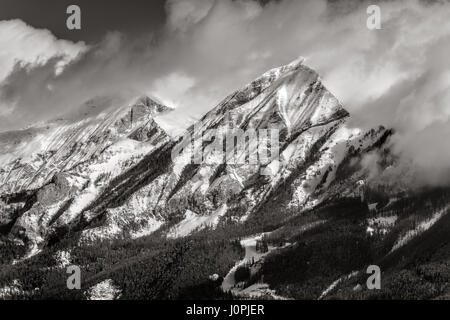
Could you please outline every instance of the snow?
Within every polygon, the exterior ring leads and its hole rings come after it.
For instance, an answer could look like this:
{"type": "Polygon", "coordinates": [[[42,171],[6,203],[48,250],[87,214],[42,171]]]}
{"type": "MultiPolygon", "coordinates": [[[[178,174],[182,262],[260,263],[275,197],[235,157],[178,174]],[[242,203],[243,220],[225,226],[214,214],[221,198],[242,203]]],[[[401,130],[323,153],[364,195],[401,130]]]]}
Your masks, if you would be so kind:
{"type": "Polygon", "coordinates": [[[159,115],[154,118],[156,122],[168,135],[172,137],[176,137],[181,135],[192,125],[197,122],[201,115],[195,116],[194,117],[190,114],[186,114],[186,110],[181,109],[175,109],[170,112],[165,114],[159,115]]]}
{"type": "MultiPolygon", "coordinates": [[[[280,161],[276,159],[275,159],[267,166],[265,172],[263,172],[267,175],[274,176],[280,171],[281,165],[280,161]]],[[[274,180],[272,180],[272,185],[275,185],[274,180]]]]}
{"type": "Polygon", "coordinates": [[[324,291],[322,293],[318,299],[318,300],[322,300],[325,297],[341,283],[342,281],[350,279],[358,275],[359,272],[358,271],[354,271],[348,275],[340,278],[335,281],[324,291]]]}
{"type": "Polygon", "coordinates": [[[150,114],[134,119],[132,123],[127,122],[124,127],[123,119],[128,119],[128,114],[131,110],[130,106],[119,107],[111,105],[106,111],[97,115],[88,114],[80,121],[78,116],[74,119],[54,121],[37,125],[26,129],[0,135],[0,148],[7,151],[0,155],[0,167],[5,168],[0,174],[0,180],[6,185],[1,187],[12,192],[17,192],[25,188],[32,189],[37,189],[50,179],[54,172],[71,169],[85,162],[92,162],[93,156],[97,156],[111,144],[124,137],[140,126],[145,126],[151,117],[150,114]]]}
{"type": "Polygon", "coordinates": [[[70,251],[58,250],[54,255],[54,257],[57,263],[57,266],[60,268],[64,268],[71,264],[71,255],[70,251]]]}
{"type": "Polygon", "coordinates": [[[386,204],[385,208],[387,208],[392,204],[398,201],[398,198],[394,197],[392,198],[390,198],[388,203],[386,204]]]}
{"type": "Polygon", "coordinates": [[[89,288],[85,293],[86,296],[88,300],[114,300],[119,299],[121,295],[121,291],[119,287],[115,286],[112,280],[111,279],[107,279],[89,288]]]}
{"type": "Polygon", "coordinates": [[[116,224],[108,224],[107,222],[107,224],[97,227],[84,230],[82,232],[78,243],[80,244],[86,241],[90,242],[88,241],[102,240],[111,239],[115,237],[117,237],[122,234],[122,229],[116,224]]]}
{"type": "Polygon", "coordinates": [[[82,188],[85,184],[85,183],[89,181],[89,179],[80,176],[76,174],[72,174],[74,175],[66,176],[67,181],[69,185],[78,189],[82,189],[82,188]]]}
{"type": "Polygon", "coordinates": [[[303,64],[305,60],[306,59],[302,56],[298,56],[296,59],[291,62],[285,67],[280,67],[283,68],[289,68],[293,69],[297,68],[303,64]]]}
{"type": "Polygon", "coordinates": [[[276,300],[289,300],[291,299],[281,296],[277,295],[275,290],[269,288],[269,285],[265,283],[256,283],[240,291],[239,292],[239,296],[244,297],[248,297],[254,299],[259,299],[263,297],[268,296],[276,300]]]}
{"type": "Polygon", "coordinates": [[[210,215],[206,216],[199,215],[194,212],[190,210],[186,210],[185,214],[185,218],[175,226],[170,229],[167,235],[168,238],[174,238],[185,237],[192,233],[193,231],[207,227],[211,227],[214,228],[218,223],[221,217],[226,213],[227,209],[227,205],[225,204],[218,209],[210,215]]]}
{"type": "Polygon", "coordinates": [[[366,232],[371,236],[372,236],[376,233],[382,234],[384,235],[388,233],[389,229],[393,227],[397,221],[398,217],[397,215],[393,215],[391,216],[381,216],[367,219],[367,222],[368,226],[366,232]]]}
{"type": "Polygon", "coordinates": [[[30,291],[26,291],[24,290],[21,282],[17,279],[13,279],[10,284],[3,286],[5,287],[0,287],[0,300],[8,300],[13,298],[17,298],[17,296],[26,295],[31,295],[31,294],[39,289],[35,288],[35,289],[30,291]]]}
{"type": "Polygon", "coordinates": [[[87,188],[80,194],[75,198],[75,200],[70,206],[64,214],[63,213],[65,221],[70,221],[76,217],[83,209],[93,201],[94,201],[97,196],[99,192],[98,188],[96,188],[94,184],[91,182],[87,188]]]}
{"type": "MultiPolygon", "coordinates": [[[[315,199],[309,199],[319,184],[325,172],[330,169],[325,188],[334,178],[334,171],[348,152],[349,140],[356,141],[361,132],[357,129],[342,127],[343,121],[330,118],[341,107],[337,100],[321,88],[317,74],[301,65],[302,57],[288,66],[272,70],[259,79],[258,88],[246,88],[243,92],[248,92],[248,102],[242,105],[233,105],[234,109],[224,113],[220,107],[209,114],[201,125],[204,129],[217,124],[219,129],[224,129],[227,115],[238,126],[249,120],[251,125],[271,123],[273,112],[278,111],[282,119],[275,125],[286,126],[290,132],[301,128],[306,130],[283,151],[281,159],[273,160],[266,168],[272,178],[270,183],[274,186],[282,179],[286,177],[310,155],[312,145],[337,127],[341,126],[329,139],[319,153],[321,158],[306,169],[305,175],[296,180],[294,185],[295,191],[294,200],[295,204],[314,203],[315,199]],[[303,68],[298,73],[295,69],[303,68]]],[[[154,149],[153,145],[124,138],[121,132],[122,127],[113,125],[128,109],[122,109],[114,113],[102,113],[94,119],[80,121],[75,124],[64,122],[50,128],[48,132],[35,134],[31,143],[22,144],[28,155],[39,150],[60,152],[59,147],[67,151],[75,144],[82,149],[72,153],[64,166],[73,176],[68,178],[72,184],[80,189],[67,211],[58,219],[57,223],[68,223],[74,220],[88,205],[94,201],[111,180],[154,149]],[[98,138],[99,143],[88,142],[91,137],[98,138]]],[[[154,217],[152,212],[160,212],[154,209],[167,199],[167,192],[182,173],[186,164],[191,162],[192,151],[188,148],[174,159],[171,172],[161,176],[132,194],[120,208],[106,209],[106,221],[104,225],[83,231],[81,239],[96,237],[111,237],[123,235],[131,221],[140,228],[125,235],[134,238],[148,235],[161,227],[166,217],[154,217]]],[[[207,215],[201,215],[186,209],[184,219],[168,231],[167,238],[186,237],[196,230],[209,226],[215,227],[227,210],[226,204],[207,215]]],[[[198,191],[203,194],[207,194],[209,187],[209,178],[213,173],[212,167],[201,167],[199,173],[187,182],[180,194],[189,196],[198,191]]],[[[234,179],[243,188],[251,170],[249,165],[243,169],[227,166],[228,178],[234,179]]],[[[253,238],[242,241],[246,251],[246,259],[262,258],[253,248],[257,241],[253,238]]],[[[245,194],[250,208],[257,204],[265,194],[261,195],[249,189],[245,194]]],[[[176,129],[184,129],[190,124],[192,119],[185,117],[176,129]]],[[[263,283],[258,286],[250,289],[251,293],[267,289],[263,283]]],[[[154,121],[161,123],[173,117],[172,113],[166,117],[160,117],[154,121]]],[[[39,167],[42,161],[36,157],[31,164],[35,168],[39,167]]],[[[48,162],[58,170],[60,163],[53,163],[53,158],[48,162]]],[[[212,155],[208,154],[206,159],[217,160],[212,155]]],[[[56,206],[49,209],[52,214],[57,210],[56,206]]],[[[35,221],[31,221],[33,225],[40,225],[35,221]]],[[[244,215],[241,221],[245,220],[248,215],[244,215]]],[[[62,264],[67,263],[61,256],[62,264]]]]}
{"type": "Polygon", "coordinates": [[[317,105],[316,109],[315,109],[313,114],[311,117],[311,122],[314,123],[319,123],[324,121],[325,120],[330,118],[335,113],[337,108],[341,108],[342,107],[335,97],[328,93],[325,93],[322,97],[321,95],[320,101],[317,105]]]}
{"type": "MultiPolygon", "coordinates": [[[[269,296],[274,299],[281,300],[285,300],[287,298],[276,295],[275,290],[269,289],[269,285],[264,283],[256,283],[246,288],[243,288],[244,283],[235,283],[235,273],[238,268],[254,261],[253,269],[258,268],[266,255],[277,248],[269,246],[268,251],[264,253],[260,253],[256,251],[257,242],[261,240],[266,235],[271,233],[262,233],[241,240],[240,243],[245,250],[245,255],[243,259],[237,262],[233,268],[228,272],[223,281],[221,287],[224,292],[231,291],[233,295],[245,298],[259,298],[265,296],[269,296]]],[[[285,247],[289,245],[290,244],[286,244],[285,247]]]]}
{"type": "Polygon", "coordinates": [[[393,246],[390,252],[392,252],[407,244],[410,241],[424,232],[429,229],[445,215],[450,208],[450,204],[443,209],[437,212],[430,218],[423,221],[414,229],[407,231],[404,235],[399,238],[393,246]]]}
{"type": "Polygon", "coordinates": [[[209,166],[203,166],[195,176],[194,180],[199,179],[193,183],[192,182],[191,189],[191,193],[194,193],[199,190],[202,194],[206,194],[207,191],[210,185],[209,180],[210,182],[210,178],[214,173],[213,167],[209,166]]]}
{"type": "Polygon", "coordinates": [[[135,239],[138,238],[150,235],[151,234],[162,226],[163,222],[159,220],[153,219],[146,219],[146,227],[143,228],[137,231],[135,231],[131,232],[131,238],[135,239]]]}
{"type": "MultiPolygon", "coordinates": [[[[172,172],[178,177],[180,177],[186,165],[192,163],[193,152],[192,143],[187,144],[184,149],[180,150],[181,152],[175,156],[172,153],[172,159],[173,165],[172,172]]],[[[174,149],[174,150],[180,147],[180,145],[177,145],[174,149]]]]}
{"type": "Polygon", "coordinates": [[[71,221],[85,208],[96,199],[100,192],[103,184],[110,181],[121,173],[126,168],[124,163],[129,163],[128,167],[153,150],[155,146],[150,143],[143,143],[130,139],[125,138],[118,141],[105,150],[97,162],[89,164],[83,173],[90,182],[86,189],[82,191],[64,214],[63,217],[66,221],[71,221]],[[98,184],[94,182],[103,175],[104,177],[102,183],[98,184]]]}
{"type": "Polygon", "coordinates": [[[292,125],[291,124],[290,118],[287,110],[289,101],[288,94],[286,86],[282,86],[278,89],[277,94],[277,103],[280,115],[285,123],[285,124],[288,129],[289,134],[290,134],[292,125]]]}
{"type": "MultiPolygon", "coordinates": [[[[334,178],[334,171],[335,169],[343,159],[347,153],[347,149],[346,142],[353,131],[343,127],[335,132],[321,149],[320,158],[306,169],[305,176],[299,181],[294,193],[293,198],[289,206],[300,205],[304,205],[320,183],[325,172],[331,168],[331,173],[328,175],[326,187],[334,178]]],[[[305,145],[311,146],[324,132],[318,131],[315,135],[312,131],[312,135],[306,136],[307,140],[304,139],[302,148],[306,154],[310,149],[303,146],[305,145]]],[[[328,130],[330,130],[331,126],[327,126],[328,130]]],[[[313,202],[308,205],[312,206],[313,202]]]]}
{"type": "Polygon", "coordinates": [[[214,275],[210,275],[208,278],[212,281],[217,281],[219,279],[219,275],[217,274],[212,274],[214,275]]]}
{"type": "Polygon", "coordinates": [[[385,227],[389,227],[393,226],[396,222],[398,218],[398,216],[397,215],[394,215],[390,216],[382,216],[373,218],[369,218],[368,221],[369,225],[376,225],[385,227]]]}
{"type": "MultiPolygon", "coordinates": [[[[297,144],[296,148],[303,150],[304,155],[300,156],[296,154],[295,159],[304,159],[310,150],[309,146],[313,144],[319,138],[336,127],[338,127],[322,147],[319,152],[320,156],[318,160],[310,165],[306,170],[304,175],[294,181],[294,194],[289,206],[294,207],[302,206],[305,208],[311,208],[324,199],[327,199],[328,194],[326,190],[335,179],[336,170],[347,155],[350,147],[361,148],[369,147],[373,142],[373,137],[365,136],[365,132],[357,128],[350,128],[346,125],[344,120],[338,120],[323,126],[314,128],[316,131],[310,129],[311,133],[308,137],[305,133],[300,136],[305,136],[301,142],[298,138],[294,143],[297,144]],[[320,193],[320,197],[312,198],[311,196],[317,189],[322,181],[324,183],[320,186],[325,192],[320,193]],[[326,182],[322,180],[326,172],[328,172],[326,182]]],[[[293,157],[288,147],[285,151],[287,159],[293,157]]]]}
{"type": "Polygon", "coordinates": [[[88,229],[81,232],[80,242],[87,241],[111,239],[122,236],[128,236],[133,239],[135,239],[149,235],[160,228],[164,222],[149,215],[145,215],[137,208],[128,210],[124,207],[118,207],[120,208],[108,209],[107,212],[107,218],[104,224],[98,227],[88,229]],[[126,228],[130,222],[142,225],[138,230],[129,230],[126,228]]]}
{"type": "Polygon", "coordinates": [[[290,161],[296,149],[296,145],[293,143],[289,145],[288,145],[284,151],[282,152],[281,156],[285,163],[291,162],[290,161]]]}
{"type": "Polygon", "coordinates": [[[366,230],[366,234],[367,233],[371,236],[373,236],[375,232],[375,229],[369,226],[368,226],[366,230]]]}
{"type": "Polygon", "coordinates": [[[36,242],[32,242],[31,247],[28,251],[26,255],[22,258],[17,260],[13,260],[12,263],[12,265],[14,265],[22,261],[29,259],[34,256],[40,253],[43,250],[39,247],[38,243],[42,242],[44,240],[40,237],[37,238],[33,240],[36,242]]]}
{"type": "Polygon", "coordinates": [[[234,167],[232,166],[231,166],[226,167],[228,168],[231,174],[231,178],[232,177],[239,183],[242,188],[246,187],[244,186],[242,177],[239,176],[236,171],[234,167]]]}
{"type": "Polygon", "coordinates": [[[256,251],[256,247],[257,241],[261,240],[264,234],[259,234],[254,236],[246,238],[240,241],[241,246],[245,249],[245,254],[244,258],[236,263],[236,264],[229,272],[225,277],[222,284],[222,291],[229,291],[233,289],[236,284],[234,279],[234,275],[237,268],[246,264],[250,262],[254,259],[255,262],[259,261],[262,257],[268,253],[263,254],[256,251]]]}

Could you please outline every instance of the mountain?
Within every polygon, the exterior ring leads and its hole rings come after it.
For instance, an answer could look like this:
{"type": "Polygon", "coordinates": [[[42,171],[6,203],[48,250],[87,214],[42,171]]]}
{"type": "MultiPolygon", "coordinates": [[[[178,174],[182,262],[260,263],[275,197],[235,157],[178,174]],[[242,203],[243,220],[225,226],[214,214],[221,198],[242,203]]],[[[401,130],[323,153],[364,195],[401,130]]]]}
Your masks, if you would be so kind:
{"type": "MultiPolygon", "coordinates": [[[[109,110],[76,121],[61,119],[38,126],[19,131],[2,133],[0,137],[2,148],[5,152],[0,160],[1,202],[1,219],[3,232],[25,237],[34,250],[60,222],[64,225],[77,216],[86,204],[95,199],[101,188],[119,174],[139,161],[151,150],[170,139],[153,118],[159,114],[170,112],[168,108],[153,101],[147,97],[141,97],[135,102],[119,109],[109,110]]],[[[92,108],[99,99],[87,102],[92,108]]]]}
{"type": "MultiPolygon", "coordinates": [[[[5,267],[0,273],[1,290],[29,297],[88,298],[106,290],[114,297],[167,299],[205,297],[325,298],[334,295],[340,284],[345,288],[337,296],[344,299],[354,293],[365,299],[368,294],[362,289],[345,291],[346,281],[362,281],[357,276],[365,266],[379,261],[391,269],[407,258],[394,256],[419,238],[427,236],[430,228],[442,228],[447,218],[448,190],[407,191],[377,183],[364,159],[374,154],[380,155],[379,170],[388,170],[396,161],[389,149],[389,139],[395,133],[382,127],[365,130],[349,127],[350,115],[321,82],[319,76],[299,59],[288,65],[271,70],[244,87],[232,93],[187,130],[184,136],[170,137],[158,123],[158,116],[168,113],[170,109],[146,97],[122,108],[103,111],[94,116],[89,113],[80,120],[61,120],[15,132],[1,133],[0,207],[1,257],[5,267]],[[64,269],[69,264],[78,264],[86,274],[82,292],[65,291],[64,269]],[[231,131],[242,144],[226,144],[225,154],[217,153],[231,131]],[[262,161],[259,147],[277,147],[262,161]],[[23,275],[24,270],[32,271],[34,281],[23,275]],[[413,199],[426,199],[427,206],[413,199]]],[[[449,239],[445,235],[420,244],[426,252],[437,241],[444,247],[449,239]]],[[[440,273],[449,256],[438,254],[436,259],[440,273]]],[[[440,287],[434,296],[443,295],[447,287],[440,287]]]]}

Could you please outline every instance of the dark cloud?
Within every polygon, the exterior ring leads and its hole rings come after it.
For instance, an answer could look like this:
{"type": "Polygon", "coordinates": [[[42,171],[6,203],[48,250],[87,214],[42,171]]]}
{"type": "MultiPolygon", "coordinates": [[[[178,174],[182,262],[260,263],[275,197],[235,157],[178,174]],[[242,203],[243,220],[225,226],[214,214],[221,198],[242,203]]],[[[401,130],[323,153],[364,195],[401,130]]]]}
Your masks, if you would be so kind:
{"type": "Polygon", "coordinates": [[[94,0],[41,0],[37,1],[21,0],[0,0],[0,20],[20,19],[37,28],[50,29],[52,33],[59,38],[75,41],[83,41],[89,43],[94,43],[100,40],[108,31],[119,31],[130,35],[141,36],[145,34],[151,33],[163,26],[165,19],[165,0],[94,0]],[[77,5],[81,8],[82,26],[81,30],[68,30],[66,26],[66,20],[68,16],[65,11],[69,5],[77,5]]]}

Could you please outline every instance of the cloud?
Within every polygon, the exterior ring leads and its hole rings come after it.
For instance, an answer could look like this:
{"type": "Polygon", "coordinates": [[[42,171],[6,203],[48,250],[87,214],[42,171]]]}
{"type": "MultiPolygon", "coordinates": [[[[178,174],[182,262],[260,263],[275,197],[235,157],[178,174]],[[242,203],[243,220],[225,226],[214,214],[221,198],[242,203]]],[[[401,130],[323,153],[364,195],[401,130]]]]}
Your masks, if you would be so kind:
{"type": "Polygon", "coordinates": [[[183,104],[183,101],[174,100],[170,97],[178,97],[191,89],[195,84],[195,79],[186,76],[186,75],[178,73],[171,73],[166,76],[159,78],[155,83],[153,89],[153,94],[157,96],[164,104],[169,105],[175,108],[183,104]]]}
{"type": "Polygon", "coordinates": [[[166,9],[169,13],[167,21],[167,26],[173,31],[179,31],[184,32],[192,26],[196,25],[204,18],[208,15],[209,11],[214,5],[214,1],[208,0],[197,0],[193,1],[191,0],[181,1],[173,0],[169,0],[166,4],[166,9]]]}
{"type": "Polygon", "coordinates": [[[17,63],[23,66],[33,67],[46,64],[52,57],[59,57],[59,62],[55,71],[58,73],[62,72],[64,66],[87,48],[84,43],[73,43],[69,41],[61,40],[56,39],[48,30],[37,30],[26,24],[20,20],[10,20],[6,21],[0,21],[0,47],[2,48],[0,52],[0,83],[11,72],[17,63]]]}
{"type": "Polygon", "coordinates": [[[31,39],[48,38],[49,49],[42,45],[42,51],[18,58],[22,61],[0,87],[0,96],[3,105],[0,109],[0,126],[14,128],[37,118],[44,118],[73,109],[92,97],[114,95],[124,101],[141,92],[154,95],[178,109],[171,117],[177,125],[185,116],[198,117],[210,109],[229,93],[247,83],[270,68],[285,64],[301,55],[307,58],[306,63],[319,72],[325,84],[343,103],[353,116],[352,125],[369,128],[381,124],[395,129],[397,133],[393,141],[393,149],[401,158],[403,163],[416,168],[418,175],[430,178],[425,183],[443,183],[442,176],[449,176],[450,147],[446,140],[450,115],[450,65],[447,60],[450,52],[450,3],[441,1],[380,1],[382,30],[369,30],[366,26],[367,8],[372,2],[357,1],[293,0],[270,1],[230,0],[169,0],[166,5],[167,14],[166,25],[162,31],[137,39],[128,34],[109,33],[102,42],[84,51],[83,56],[76,58],[79,45],[54,39],[47,31],[26,28],[31,39]],[[56,58],[65,52],[75,52],[64,63],[64,69],[55,73],[62,59],[56,58]],[[36,62],[39,56],[45,56],[44,61],[36,62]]]}
{"type": "MultiPolygon", "coordinates": [[[[202,77],[197,77],[196,85],[189,90],[188,94],[205,97],[209,94],[211,102],[231,91],[233,87],[240,86],[268,68],[286,63],[300,55],[307,57],[307,64],[318,71],[327,87],[340,99],[353,116],[352,125],[366,128],[382,125],[396,129],[397,134],[392,142],[393,152],[401,158],[396,171],[403,172],[407,166],[416,183],[439,184],[450,182],[450,144],[439,138],[448,136],[450,120],[450,65],[447,60],[450,52],[450,2],[395,1],[377,2],[381,9],[382,30],[369,30],[366,26],[367,17],[366,8],[372,2],[356,1],[288,1],[270,2],[265,5],[247,1],[211,1],[207,16],[184,27],[182,40],[190,43],[182,47],[190,68],[181,66],[187,74],[195,74],[197,69],[207,69],[202,77]]],[[[186,95],[188,101],[193,101],[186,95]]]]}
{"type": "MultiPolygon", "coordinates": [[[[0,101],[0,130],[10,128],[15,128],[17,121],[20,126],[24,124],[16,120],[13,115],[16,109],[16,98],[21,95],[20,88],[13,86],[8,86],[6,82],[15,80],[16,73],[27,72],[36,68],[43,68],[54,76],[61,74],[67,65],[88,49],[88,48],[83,42],[75,43],[63,40],[59,40],[47,30],[37,30],[20,20],[0,21],[0,84],[3,89],[0,94],[2,98],[0,101]],[[49,63],[54,67],[51,70],[46,67],[49,63]],[[7,81],[5,80],[11,75],[13,76],[7,81]]],[[[28,84],[40,79],[27,79],[28,84]]]]}

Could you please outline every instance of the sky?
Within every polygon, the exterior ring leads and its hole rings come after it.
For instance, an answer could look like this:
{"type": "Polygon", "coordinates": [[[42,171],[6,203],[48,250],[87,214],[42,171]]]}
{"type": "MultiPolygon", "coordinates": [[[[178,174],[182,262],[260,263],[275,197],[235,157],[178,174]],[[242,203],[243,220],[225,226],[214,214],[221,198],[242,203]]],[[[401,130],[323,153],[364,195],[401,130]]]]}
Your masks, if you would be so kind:
{"type": "Polygon", "coordinates": [[[162,27],[165,21],[165,0],[133,0],[127,1],[121,0],[41,0],[37,1],[29,0],[0,0],[0,20],[21,19],[31,26],[38,29],[48,29],[59,39],[64,39],[74,41],[84,41],[88,43],[94,43],[100,41],[108,31],[118,31],[136,36],[140,36],[158,29],[162,27]],[[77,5],[81,8],[82,18],[82,26],[81,30],[69,30],[66,26],[66,21],[67,17],[66,10],[69,5],[77,5]]]}
{"type": "Polygon", "coordinates": [[[224,97],[269,69],[285,64],[301,56],[306,58],[306,64],[318,72],[327,88],[341,101],[353,117],[350,125],[367,128],[383,125],[396,130],[392,148],[404,162],[417,168],[414,174],[425,183],[450,183],[450,144],[446,138],[450,133],[450,18],[450,3],[446,1],[421,1],[417,0],[375,1],[381,9],[381,30],[369,30],[366,25],[368,7],[374,1],[344,0],[283,0],[273,1],[229,0],[105,1],[101,0],[89,1],[44,0],[38,1],[0,0],[0,131],[19,129],[36,121],[44,121],[74,110],[90,99],[108,96],[119,104],[141,94],[148,94],[177,109],[178,115],[194,120],[213,107],[224,97]],[[65,25],[68,15],[64,12],[68,4],[78,4],[81,9],[81,30],[68,30],[65,25]]]}

